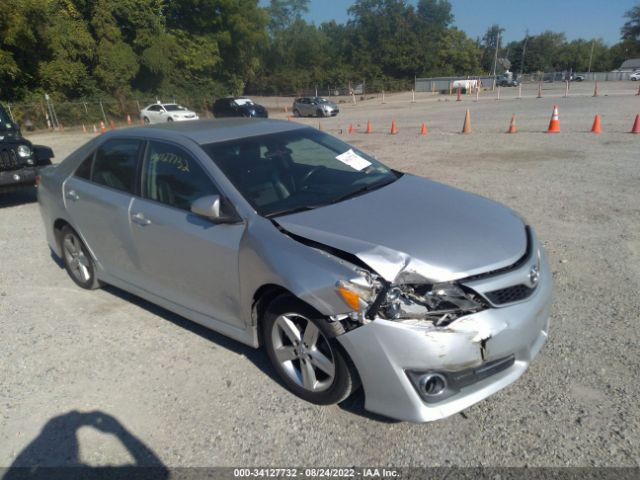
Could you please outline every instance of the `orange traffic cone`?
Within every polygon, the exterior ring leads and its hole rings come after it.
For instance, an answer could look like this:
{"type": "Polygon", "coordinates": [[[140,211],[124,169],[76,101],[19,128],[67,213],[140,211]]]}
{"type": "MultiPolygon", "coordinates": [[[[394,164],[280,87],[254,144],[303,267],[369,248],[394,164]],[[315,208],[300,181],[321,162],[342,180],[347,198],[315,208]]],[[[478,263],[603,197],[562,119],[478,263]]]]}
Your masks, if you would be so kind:
{"type": "Polygon", "coordinates": [[[591,133],[600,134],[601,132],[601,121],[600,117],[597,113],[594,118],[593,127],[592,125],[591,133]]]}
{"type": "Polygon", "coordinates": [[[64,132],[64,124],[62,123],[60,123],[59,126],[60,131],[63,132],[64,132]]]}
{"type": "Polygon", "coordinates": [[[598,82],[597,80],[595,81],[593,97],[597,97],[598,95],[598,82]]]}
{"type": "Polygon", "coordinates": [[[457,88],[457,97],[456,101],[461,101],[461,88],[459,85],[457,88]]]}
{"type": "Polygon", "coordinates": [[[291,119],[292,117],[291,116],[287,116],[287,119],[290,123],[292,120],[291,119]]]}
{"type": "Polygon", "coordinates": [[[82,125],[82,130],[84,134],[88,133],[87,130],[87,129],[84,123],[82,125]]]}
{"type": "Polygon", "coordinates": [[[132,120],[129,114],[127,116],[127,123],[128,125],[132,125],[132,120]]]}
{"type": "Polygon", "coordinates": [[[638,93],[637,91],[636,96],[640,96],[640,85],[638,88],[638,93]]]}
{"type": "Polygon", "coordinates": [[[427,126],[425,122],[422,122],[420,134],[423,136],[427,135],[427,126]]]}
{"type": "Polygon", "coordinates": [[[560,131],[559,117],[558,110],[558,105],[554,105],[554,106],[551,119],[548,128],[547,133],[559,133],[560,131]]]}
{"type": "Polygon", "coordinates": [[[106,128],[104,121],[101,121],[100,124],[100,131],[103,133],[105,133],[107,129],[106,128]]]}
{"type": "Polygon", "coordinates": [[[141,118],[140,121],[140,125],[143,126],[145,125],[144,119],[141,118]]]}
{"type": "Polygon", "coordinates": [[[365,133],[370,134],[372,133],[372,126],[370,120],[368,120],[367,123],[367,125],[365,133]]]}
{"type": "Polygon", "coordinates": [[[392,121],[390,133],[391,135],[395,135],[398,133],[396,123],[394,119],[392,119],[392,121]]]}
{"type": "Polygon", "coordinates": [[[284,113],[288,113],[288,107],[286,106],[284,106],[284,113]]]}
{"type": "Polygon", "coordinates": [[[348,127],[348,134],[352,134],[353,132],[353,126],[351,122],[348,127]]]}
{"type": "Polygon", "coordinates": [[[636,116],[634,124],[630,133],[636,134],[640,134],[640,114],[636,116]]]}
{"type": "Polygon", "coordinates": [[[467,108],[466,112],[462,131],[461,133],[466,134],[472,133],[470,116],[470,112],[467,108]]]}
{"type": "Polygon", "coordinates": [[[96,125],[97,124],[93,124],[93,133],[97,133],[98,131],[96,125]]]}
{"type": "Polygon", "coordinates": [[[113,131],[116,127],[115,124],[113,120],[112,119],[110,123],[110,127],[113,131]]]}
{"type": "Polygon", "coordinates": [[[539,83],[538,93],[537,98],[542,98],[542,92],[541,83],[539,83]]]}
{"type": "Polygon", "coordinates": [[[513,134],[517,133],[516,121],[516,117],[514,113],[511,118],[510,125],[507,132],[505,132],[509,134],[513,134]]]}

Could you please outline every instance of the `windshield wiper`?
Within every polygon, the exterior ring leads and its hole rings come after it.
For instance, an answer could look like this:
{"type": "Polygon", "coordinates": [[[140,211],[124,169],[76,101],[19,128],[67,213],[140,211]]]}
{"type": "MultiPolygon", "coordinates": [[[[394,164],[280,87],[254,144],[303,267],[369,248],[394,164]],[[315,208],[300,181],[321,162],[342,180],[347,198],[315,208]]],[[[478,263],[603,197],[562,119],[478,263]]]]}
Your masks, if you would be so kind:
{"type": "Polygon", "coordinates": [[[299,212],[311,210],[323,205],[305,205],[303,206],[293,207],[291,208],[278,210],[273,212],[271,212],[265,215],[264,214],[265,218],[270,218],[278,216],[291,214],[299,212]]]}
{"type": "Polygon", "coordinates": [[[379,184],[366,185],[353,191],[338,197],[332,200],[329,204],[333,204],[355,197],[371,191],[376,190],[383,187],[388,185],[398,180],[395,178],[389,181],[378,183],[379,184]]]}

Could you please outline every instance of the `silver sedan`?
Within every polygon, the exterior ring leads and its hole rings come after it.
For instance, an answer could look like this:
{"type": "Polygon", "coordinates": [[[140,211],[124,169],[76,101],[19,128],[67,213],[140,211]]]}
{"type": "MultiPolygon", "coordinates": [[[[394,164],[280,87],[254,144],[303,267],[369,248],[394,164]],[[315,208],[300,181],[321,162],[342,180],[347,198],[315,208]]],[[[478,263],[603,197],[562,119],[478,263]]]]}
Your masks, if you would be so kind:
{"type": "Polygon", "coordinates": [[[234,119],[179,123],[112,131],[93,139],[59,164],[42,170],[38,196],[50,249],[61,258],[72,280],[83,289],[112,284],[255,348],[264,347],[282,381],[294,394],[317,404],[338,403],[362,385],[367,410],[395,418],[418,422],[440,419],[475,404],[520,377],[547,340],[552,283],[546,256],[533,231],[516,213],[493,201],[387,167],[364,152],[322,132],[294,123],[269,120],[234,119]]]}

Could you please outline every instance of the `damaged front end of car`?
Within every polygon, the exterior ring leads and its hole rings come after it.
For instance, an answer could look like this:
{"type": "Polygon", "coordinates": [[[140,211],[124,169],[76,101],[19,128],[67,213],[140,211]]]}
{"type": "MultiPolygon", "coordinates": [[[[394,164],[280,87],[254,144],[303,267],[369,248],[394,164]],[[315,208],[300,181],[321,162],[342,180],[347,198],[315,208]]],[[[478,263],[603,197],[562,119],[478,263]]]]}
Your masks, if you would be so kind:
{"type": "Polygon", "coordinates": [[[421,277],[416,271],[405,268],[398,270],[393,280],[388,280],[372,269],[355,268],[353,278],[339,280],[335,286],[336,291],[350,309],[348,313],[330,316],[331,320],[343,323],[346,332],[337,339],[349,353],[359,372],[365,392],[365,406],[368,410],[396,418],[417,422],[436,420],[453,414],[479,401],[515,381],[526,369],[545,342],[548,332],[551,291],[551,277],[544,252],[531,229],[527,228],[527,248],[522,258],[507,267],[448,281],[436,281],[421,277]]]}

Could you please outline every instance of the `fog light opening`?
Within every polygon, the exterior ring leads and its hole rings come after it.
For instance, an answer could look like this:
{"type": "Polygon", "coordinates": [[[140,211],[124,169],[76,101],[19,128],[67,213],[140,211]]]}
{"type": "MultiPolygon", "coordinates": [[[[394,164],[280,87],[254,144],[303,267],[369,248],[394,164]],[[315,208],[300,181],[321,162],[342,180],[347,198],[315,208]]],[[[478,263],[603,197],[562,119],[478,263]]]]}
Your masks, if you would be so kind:
{"type": "Polygon", "coordinates": [[[419,386],[422,392],[426,396],[431,397],[436,396],[442,394],[446,390],[447,386],[447,382],[446,378],[442,375],[438,373],[429,373],[421,376],[419,380],[419,386]]]}

